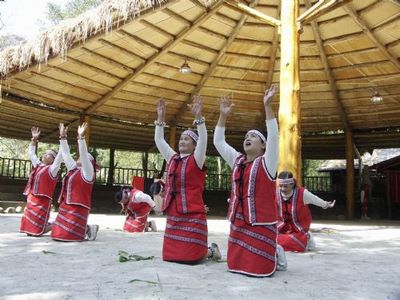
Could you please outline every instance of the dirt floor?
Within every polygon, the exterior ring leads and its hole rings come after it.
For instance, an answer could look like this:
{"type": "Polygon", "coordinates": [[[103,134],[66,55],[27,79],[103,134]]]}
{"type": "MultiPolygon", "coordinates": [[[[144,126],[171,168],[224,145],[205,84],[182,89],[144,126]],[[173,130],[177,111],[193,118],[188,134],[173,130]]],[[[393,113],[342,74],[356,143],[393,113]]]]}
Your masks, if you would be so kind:
{"type": "Polygon", "coordinates": [[[88,223],[101,225],[97,239],[92,242],[70,243],[55,242],[47,235],[40,238],[32,238],[18,232],[21,214],[0,214],[0,299],[144,299],[290,299],[359,300],[400,299],[399,271],[400,267],[400,222],[314,222],[312,227],[317,245],[316,251],[301,254],[297,253],[287,253],[288,271],[276,272],[271,278],[254,278],[226,272],[226,254],[229,225],[226,220],[210,218],[208,223],[209,229],[209,242],[217,242],[223,254],[223,261],[219,263],[207,262],[196,266],[192,266],[163,262],[161,258],[163,231],[165,224],[165,218],[154,218],[160,231],[155,233],[131,234],[121,232],[124,216],[92,214],[88,223]],[[118,257],[119,250],[143,256],[155,256],[152,260],[119,262],[118,257]]]}

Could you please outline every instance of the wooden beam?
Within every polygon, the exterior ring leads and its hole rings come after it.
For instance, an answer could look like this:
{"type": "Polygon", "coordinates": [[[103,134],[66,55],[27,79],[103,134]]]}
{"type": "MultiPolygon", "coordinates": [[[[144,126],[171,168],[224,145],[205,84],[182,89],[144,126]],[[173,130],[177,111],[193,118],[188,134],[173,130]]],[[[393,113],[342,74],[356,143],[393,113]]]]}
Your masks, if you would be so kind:
{"type": "Polygon", "coordinates": [[[210,35],[223,40],[226,40],[227,38],[226,36],[222,34],[211,30],[203,27],[199,27],[198,30],[199,31],[200,31],[208,35],[210,35]]]}
{"type": "Polygon", "coordinates": [[[156,52],[160,52],[158,51],[162,50],[155,45],[143,39],[128,32],[122,29],[117,31],[117,34],[120,34],[124,37],[122,38],[127,38],[132,41],[141,45],[145,47],[147,47],[156,52]]]}
{"type": "Polygon", "coordinates": [[[186,19],[182,16],[167,8],[168,9],[164,9],[163,12],[164,13],[177,20],[182,23],[187,27],[188,27],[192,26],[192,22],[186,19]]]}
{"type": "Polygon", "coordinates": [[[285,171],[291,171],[298,182],[302,182],[302,178],[301,165],[302,161],[301,156],[301,115],[299,65],[299,51],[300,35],[297,21],[299,10],[299,0],[281,0],[281,47],[280,52],[281,56],[280,69],[280,95],[279,118],[280,131],[279,134],[279,154],[282,159],[279,160],[278,172],[285,171]]]}
{"type": "Polygon", "coordinates": [[[96,59],[112,66],[117,68],[122,69],[129,73],[133,73],[134,71],[135,70],[131,68],[122,63],[119,62],[111,58],[107,57],[103,55],[88,49],[84,47],[82,47],[81,50],[85,52],[90,56],[91,56],[96,59]]]}
{"type": "Polygon", "coordinates": [[[347,131],[346,134],[346,214],[348,219],[354,219],[354,209],[355,205],[354,192],[354,161],[353,144],[354,144],[353,140],[353,136],[351,131],[347,131]]]}
{"type": "Polygon", "coordinates": [[[67,61],[70,61],[82,67],[87,68],[98,74],[103,75],[117,81],[121,81],[121,77],[115,75],[108,72],[104,70],[94,66],[87,63],[71,57],[69,56],[67,56],[67,61]]]}
{"type": "Polygon", "coordinates": [[[149,65],[158,60],[161,56],[165,54],[179,43],[199,27],[207,20],[216,12],[221,8],[222,2],[220,2],[213,6],[213,7],[210,11],[205,13],[199,17],[197,19],[193,26],[189,28],[184,28],[179,35],[165,45],[161,51],[153,55],[138,67],[134,73],[127,76],[113,88],[113,90],[108,93],[101,99],[85,110],[85,114],[89,114],[93,112],[102,105],[115,95],[119,91],[123,89],[130,81],[132,81],[144,72],[149,65]]]}
{"type": "Polygon", "coordinates": [[[390,53],[385,46],[385,45],[378,40],[371,29],[370,30],[366,23],[353,8],[348,5],[343,7],[345,8],[344,9],[353,19],[361,28],[370,40],[374,42],[374,43],[380,51],[384,54],[386,58],[390,61],[396,66],[399,71],[400,69],[400,64],[399,60],[390,53]]]}
{"type": "Polygon", "coordinates": [[[303,25],[317,18],[322,15],[334,10],[335,9],[339,7],[344,5],[353,0],[320,0],[320,1],[304,13],[298,18],[298,22],[302,25],[303,25]]]}
{"type": "Polygon", "coordinates": [[[182,43],[183,44],[196,48],[197,48],[210,53],[214,55],[217,54],[218,54],[218,50],[216,50],[210,47],[194,42],[186,40],[183,40],[182,43]]]}
{"type": "Polygon", "coordinates": [[[174,40],[175,38],[175,36],[155,25],[145,20],[140,20],[140,24],[141,23],[145,26],[162,35],[166,38],[170,40],[174,40]]]}
{"type": "MultiPolygon", "coordinates": [[[[350,131],[352,130],[350,126],[343,106],[340,99],[338,90],[335,82],[335,78],[333,76],[332,71],[329,65],[328,58],[325,51],[318,27],[316,21],[311,21],[311,26],[313,33],[314,37],[318,47],[321,60],[324,68],[325,74],[328,80],[331,92],[334,99],[337,107],[337,111],[343,123],[343,125],[346,131],[350,131]]],[[[308,8],[311,4],[310,0],[304,0],[308,8]]]]}
{"type": "MultiPolygon", "coordinates": [[[[247,16],[242,16],[231,33],[227,41],[224,43],[215,59],[213,61],[207,71],[203,76],[200,81],[193,90],[189,96],[178,111],[174,119],[174,124],[177,124],[181,119],[187,109],[187,105],[191,102],[193,97],[198,94],[203,87],[205,83],[209,78],[214,71],[217,66],[219,61],[224,57],[229,47],[233,42],[236,37],[239,33],[241,29],[247,18],[247,16]]],[[[256,4],[256,1],[251,2],[256,4]]]]}
{"type": "MultiPolygon", "coordinates": [[[[97,40],[104,45],[108,46],[109,47],[117,49],[117,51],[123,53],[127,56],[140,61],[140,62],[144,62],[145,60],[146,59],[132,52],[121,46],[115,44],[106,40],[101,38],[101,39],[97,40]]],[[[130,73],[132,73],[131,71],[130,73]]]]}
{"type": "Polygon", "coordinates": [[[275,26],[279,27],[281,25],[281,21],[277,20],[277,19],[267,15],[245,4],[236,0],[224,0],[224,2],[234,9],[239,11],[249,16],[253,17],[266,23],[275,26]]]}

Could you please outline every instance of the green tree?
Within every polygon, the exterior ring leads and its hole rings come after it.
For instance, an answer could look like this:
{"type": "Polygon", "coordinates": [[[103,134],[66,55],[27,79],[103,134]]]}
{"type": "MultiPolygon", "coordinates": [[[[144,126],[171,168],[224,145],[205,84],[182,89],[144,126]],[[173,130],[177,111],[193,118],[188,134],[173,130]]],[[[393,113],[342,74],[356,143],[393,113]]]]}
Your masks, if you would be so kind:
{"type": "Polygon", "coordinates": [[[84,12],[97,6],[104,1],[102,0],[70,0],[63,7],[58,4],[51,2],[47,4],[47,18],[54,24],[58,24],[60,21],[78,16],[84,12]]]}

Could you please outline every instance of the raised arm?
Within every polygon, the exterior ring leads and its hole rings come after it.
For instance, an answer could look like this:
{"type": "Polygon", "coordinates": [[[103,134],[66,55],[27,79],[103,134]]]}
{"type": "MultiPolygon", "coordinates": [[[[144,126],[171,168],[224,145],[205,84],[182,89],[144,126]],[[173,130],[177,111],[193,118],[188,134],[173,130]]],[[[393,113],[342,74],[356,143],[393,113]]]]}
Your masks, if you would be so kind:
{"type": "Polygon", "coordinates": [[[50,169],[50,172],[53,178],[57,177],[58,172],[60,168],[61,164],[63,160],[63,157],[61,151],[61,146],[52,164],[49,169],[50,169]]]}
{"type": "Polygon", "coordinates": [[[165,115],[166,109],[166,105],[165,100],[162,98],[158,100],[157,107],[157,121],[155,122],[156,128],[155,126],[155,131],[154,140],[157,147],[160,153],[168,163],[172,156],[177,153],[168,145],[164,138],[165,115]]]}
{"type": "Polygon", "coordinates": [[[275,117],[274,113],[271,107],[271,102],[277,88],[276,85],[272,85],[269,89],[265,91],[264,99],[263,99],[266,118],[266,123],[268,138],[267,136],[266,150],[264,156],[265,161],[267,169],[269,173],[272,177],[275,177],[277,172],[279,155],[279,133],[277,121],[275,117]]]}
{"type": "Polygon", "coordinates": [[[32,127],[31,129],[32,137],[31,142],[28,148],[28,154],[31,161],[33,167],[36,167],[41,163],[35,152],[36,152],[36,148],[37,144],[40,134],[39,128],[37,127],[32,127]]]}
{"type": "Polygon", "coordinates": [[[214,145],[221,156],[227,163],[232,169],[235,162],[240,153],[238,152],[226,142],[225,135],[225,128],[226,120],[228,116],[231,112],[234,105],[229,99],[228,97],[220,97],[220,114],[218,122],[215,129],[213,140],[214,145]]]}
{"type": "Polygon", "coordinates": [[[67,169],[69,171],[75,168],[76,168],[76,163],[72,157],[70,153],[70,149],[67,140],[67,135],[68,127],[65,127],[63,123],[60,123],[59,127],[60,137],[60,151],[62,154],[62,159],[63,159],[67,169]]]}
{"type": "Polygon", "coordinates": [[[78,128],[78,139],[79,157],[82,167],[82,172],[83,178],[87,181],[92,181],[94,178],[94,169],[93,164],[90,159],[88,153],[87,147],[85,139],[85,133],[87,129],[88,125],[85,121],[78,128]]]}
{"type": "Polygon", "coordinates": [[[324,209],[330,208],[334,207],[336,200],[330,201],[325,201],[310,192],[306,189],[305,188],[303,198],[304,204],[312,204],[320,207],[324,209]]]}
{"type": "Polygon", "coordinates": [[[207,134],[207,130],[205,124],[205,119],[202,114],[202,110],[203,106],[202,104],[202,100],[200,96],[195,96],[193,100],[192,104],[187,104],[193,114],[195,118],[194,124],[197,126],[198,136],[199,136],[194,153],[194,157],[197,164],[200,169],[203,167],[206,158],[207,144],[208,137],[207,134]]]}

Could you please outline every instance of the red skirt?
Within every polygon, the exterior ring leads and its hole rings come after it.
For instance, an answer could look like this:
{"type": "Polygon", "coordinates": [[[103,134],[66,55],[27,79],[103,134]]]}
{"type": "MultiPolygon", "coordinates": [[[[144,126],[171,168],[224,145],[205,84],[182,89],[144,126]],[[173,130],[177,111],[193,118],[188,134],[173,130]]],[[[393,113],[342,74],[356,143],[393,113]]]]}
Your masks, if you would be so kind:
{"type": "Polygon", "coordinates": [[[58,208],[58,214],[54,223],[52,227],[52,231],[51,236],[54,240],[65,241],[82,241],[85,239],[87,222],[89,214],[89,209],[85,207],[77,205],[69,205],[63,201],[58,208]]]}
{"type": "Polygon", "coordinates": [[[20,227],[20,231],[34,236],[39,236],[43,234],[47,225],[50,213],[51,205],[51,199],[43,196],[36,196],[29,194],[27,198],[27,204],[25,208],[23,218],[22,216],[20,227]]]}
{"type": "Polygon", "coordinates": [[[277,263],[277,255],[276,251],[277,245],[277,229],[276,225],[262,225],[252,226],[244,222],[243,215],[240,213],[236,213],[235,221],[231,224],[229,238],[227,257],[228,270],[231,272],[239,273],[251,276],[261,277],[270,276],[275,272],[277,263]]]}
{"type": "Polygon", "coordinates": [[[298,252],[305,252],[306,250],[308,239],[308,234],[305,234],[301,232],[295,232],[291,233],[279,233],[278,238],[278,244],[282,246],[283,247],[285,251],[298,252]]]}
{"type": "Polygon", "coordinates": [[[133,233],[136,232],[143,232],[145,229],[147,221],[148,216],[151,210],[151,207],[149,206],[147,211],[141,210],[139,215],[128,214],[125,221],[123,229],[124,231],[133,233]]]}
{"type": "Polygon", "coordinates": [[[199,262],[206,257],[208,249],[207,239],[208,233],[206,216],[205,213],[199,213],[181,214],[177,212],[174,203],[172,203],[167,210],[167,220],[163,243],[163,260],[167,261],[194,264],[199,262]]]}

